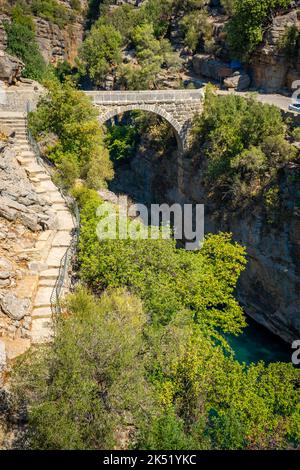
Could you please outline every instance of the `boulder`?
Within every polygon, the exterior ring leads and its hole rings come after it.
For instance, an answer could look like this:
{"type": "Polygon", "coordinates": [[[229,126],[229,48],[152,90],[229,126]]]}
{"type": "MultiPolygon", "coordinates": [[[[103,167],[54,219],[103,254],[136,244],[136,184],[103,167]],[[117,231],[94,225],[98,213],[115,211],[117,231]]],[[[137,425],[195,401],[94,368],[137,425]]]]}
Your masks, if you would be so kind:
{"type": "Polygon", "coordinates": [[[14,320],[21,320],[27,313],[30,303],[29,299],[20,299],[10,292],[3,294],[0,300],[0,306],[4,313],[14,320]]]}
{"type": "Polygon", "coordinates": [[[196,74],[217,80],[228,77],[232,74],[232,69],[225,63],[221,61],[214,59],[208,55],[196,54],[193,58],[193,67],[196,74]]]}
{"type": "Polygon", "coordinates": [[[22,69],[23,71],[24,66],[23,62],[17,58],[8,54],[4,51],[0,51],[0,80],[1,80],[11,85],[17,82],[21,75],[22,69]]]}
{"type": "Polygon", "coordinates": [[[249,75],[245,74],[241,74],[237,71],[236,73],[229,77],[224,79],[224,86],[228,89],[234,89],[240,91],[247,89],[249,86],[251,81],[249,75]]]}

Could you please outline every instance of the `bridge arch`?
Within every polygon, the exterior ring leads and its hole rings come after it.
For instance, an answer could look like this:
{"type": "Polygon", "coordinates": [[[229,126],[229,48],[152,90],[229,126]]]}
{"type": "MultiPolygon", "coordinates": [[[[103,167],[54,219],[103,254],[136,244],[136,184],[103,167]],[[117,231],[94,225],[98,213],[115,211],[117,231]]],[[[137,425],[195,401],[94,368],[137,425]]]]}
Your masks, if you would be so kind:
{"type": "Polygon", "coordinates": [[[98,110],[99,118],[99,122],[102,124],[113,117],[128,111],[139,110],[147,111],[158,115],[164,118],[171,125],[174,130],[178,145],[179,150],[182,155],[189,145],[189,137],[193,119],[198,114],[203,111],[204,89],[198,89],[196,90],[156,90],[134,91],[95,91],[85,92],[90,98],[95,106],[98,110]]]}
{"type": "Polygon", "coordinates": [[[126,112],[135,111],[143,111],[152,113],[157,115],[163,118],[169,123],[173,130],[177,143],[179,151],[183,153],[185,146],[184,137],[182,134],[182,127],[178,121],[170,114],[161,107],[156,105],[154,106],[143,104],[135,104],[133,105],[119,106],[109,110],[99,115],[99,121],[101,125],[105,124],[109,120],[116,116],[117,116],[126,112]]]}

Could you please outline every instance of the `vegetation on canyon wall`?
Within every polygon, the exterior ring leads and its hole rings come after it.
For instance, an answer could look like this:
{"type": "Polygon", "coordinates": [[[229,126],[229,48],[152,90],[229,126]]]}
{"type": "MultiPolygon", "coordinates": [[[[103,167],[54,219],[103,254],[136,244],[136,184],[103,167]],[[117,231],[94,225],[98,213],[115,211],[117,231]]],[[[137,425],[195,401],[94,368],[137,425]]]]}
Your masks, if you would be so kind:
{"type": "Polygon", "coordinates": [[[56,164],[58,181],[68,188],[72,187],[76,179],[80,177],[84,179],[88,187],[97,188],[104,186],[106,181],[112,178],[113,174],[112,164],[109,158],[109,154],[103,143],[103,133],[97,118],[97,111],[87,97],[80,91],[76,89],[71,81],[67,81],[62,84],[53,77],[47,84],[49,89],[47,96],[41,99],[36,112],[31,114],[29,121],[30,128],[37,140],[47,142],[45,153],[49,159],[56,164]]]}
{"type": "Polygon", "coordinates": [[[295,160],[298,156],[297,150],[287,139],[288,135],[287,126],[283,119],[279,109],[274,106],[264,105],[252,98],[247,99],[234,95],[223,97],[215,95],[212,88],[207,87],[206,100],[204,113],[195,121],[194,134],[195,139],[194,152],[199,152],[199,148],[203,148],[203,153],[207,159],[208,165],[206,180],[211,187],[223,193],[223,200],[240,201],[241,197],[250,198],[257,195],[266,185],[274,180],[279,170],[288,162],[295,160]]]}
{"type": "MultiPolygon", "coordinates": [[[[34,25],[36,17],[44,19],[65,29],[74,22],[77,16],[89,19],[89,28],[80,51],[77,65],[83,81],[88,77],[95,87],[104,87],[107,76],[113,75],[115,86],[134,89],[149,88],[157,88],[165,73],[178,74],[183,68],[181,53],[216,53],[220,45],[216,39],[211,8],[206,0],[188,0],[183,2],[176,0],[149,0],[137,8],[126,3],[115,8],[109,8],[116,2],[109,0],[96,4],[92,3],[86,11],[81,11],[80,2],[74,0],[69,9],[55,0],[19,0],[7,4],[6,11],[12,18],[12,25],[7,27],[9,32],[8,45],[9,50],[27,63],[32,62],[25,72],[26,77],[41,79],[41,58],[35,38],[34,25]],[[179,54],[173,48],[172,29],[169,24],[175,19],[177,31],[181,34],[183,41],[179,54]],[[32,32],[28,32],[28,21],[33,27],[32,32]],[[22,26],[19,24],[22,11],[22,26]],[[20,12],[16,20],[15,11],[20,12]],[[26,18],[27,25],[23,24],[26,18]]],[[[264,34],[274,14],[281,9],[287,9],[290,3],[288,0],[222,0],[221,5],[228,15],[222,35],[223,39],[222,55],[249,63],[252,54],[263,41],[264,34]]],[[[278,43],[279,49],[290,59],[295,57],[295,47],[299,36],[296,28],[288,28],[278,43]]]]}
{"type": "Polygon", "coordinates": [[[6,13],[12,15],[15,9],[22,11],[24,15],[29,16],[33,16],[42,18],[55,24],[62,28],[71,23],[74,22],[76,13],[80,12],[80,2],[77,0],[72,1],[72,9],[68,9],[57,0],[11,0],[6,3],[3,8],[6,13]]]}
{"type": "Polygon", "coordinates": [[[13,55],[15,55],[23,61],[25,65],[25,69],[23,71],[23,76],[29,78],[41,81],[46,73],[46,64],[42,56],[35,38],[35,28],[31,16],[24,14],[22,8],[19,6],[15,6],[11,12],[12,18],[11,23],[5,22],[4,25],[7,36],[7,51],[13,55]]]}

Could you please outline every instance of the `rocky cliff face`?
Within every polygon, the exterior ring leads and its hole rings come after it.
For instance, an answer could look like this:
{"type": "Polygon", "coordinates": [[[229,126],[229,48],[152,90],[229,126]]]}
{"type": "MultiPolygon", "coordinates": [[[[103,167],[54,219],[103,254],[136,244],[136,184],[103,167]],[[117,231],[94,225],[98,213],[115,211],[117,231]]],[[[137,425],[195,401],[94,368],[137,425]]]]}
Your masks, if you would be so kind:
{"type": "Polygon", "coordinates": [[[205,163],[189,159],[185,159],[184,184],[181,190],[185,195],[188,201],[205,204],[205,228],[206,232],[228,231],[233,233],[233,238],[247,248],[248,263],[246,271],[242,274],[238,289],[238,296],[245,309],[246,313],[288,342],[300,338],[300,318],[299,314],[300,298],[300,270],[299,266],[300,250],[300,165],[292,164],[286,167],[279,177],[278,184],[280,188],[280,201],[273,214],[274,221],[270,221],[269,214],[264,201],[259,199],[245,205],[239,210],[231,210],[219,201],[212,201],[209,190],[204,184],[203,175],[205,168],[205,163]]]}
{"type": "MultiPolygon", "coordinates": [[[[73,64],[78,53],[78,49],[82,42],[84,34],[85,24],[84,16],[87,6],[87,0],[80,0],[81,12],[75,12],[75,21],[69,24],[64,28],[62,29],[57,25],[42,18],[36,17],[33,18],[36,32],[36,38],[43,56],[47,63],[55,64],[58,62],[65,60],[72,64],[73,64]]],[[[10,22],[11,18],[6,14],[1,14],[1,7],[0,10],[0,49],[5,50],[7,46],[7,38],[4,27],[4,22],[6,21],[10,22]]],[[[71,8],[71,0],[62,0],[60,1],[66,8],[71,8]]]]}
{"type": "MultiPolygon", "coordinates": [[[[39,232],[53,228],[57,222],[51,213],[49,204],[42,197],[37,194],[29,180],[25,171],[18,163],[14,149],[14,138],[0,142],[0,271],[0,336],[4,336],[8,339],[27,338],[31,326],[30,305],[31,290],[35,286],[31,272],[34,268],[34,253],[39,232]]],[[[1,135],[3,140],[6,131],[1,124],[1,135]]]]}
{"type": "Polygon", "coordinates": [[[274,18],[272,24],[265,34],[264,42],[252,57],[251,62],[250,69],[252,73],[253,83],[256,87],[265,89],[267,92],[277,91],[283,88],[291,88],[292,82],[300,79],[300,43],[297,45],[296,56],[290,57],[280,48],[280,42],[288,28],[295,26],[300,32],[300,23],[299,18],[300,12],[300,8],[297,8],[284,15],[278,16],[274,18]]]}

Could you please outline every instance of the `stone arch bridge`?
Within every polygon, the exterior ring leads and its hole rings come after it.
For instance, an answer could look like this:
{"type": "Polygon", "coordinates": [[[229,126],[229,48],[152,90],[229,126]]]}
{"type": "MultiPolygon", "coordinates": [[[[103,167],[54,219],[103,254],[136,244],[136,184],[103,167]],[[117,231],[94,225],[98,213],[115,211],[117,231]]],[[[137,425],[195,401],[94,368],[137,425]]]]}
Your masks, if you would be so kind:
{"type": "Polygon", "coordinates": [[[97,91],[85,92],[91,99],[93,103],[99,110],[99,120],[102,125],[108,120],[119,114],[129,111],[139,110],[146,111],[157,114],[167,120],[174,129],[179,149],[181,153],[188,149],[190,133],[192,125],[193,118],[203,110],[204,92],[204,88],[195,90],[176,90],[142,91],[97,91]]]}

